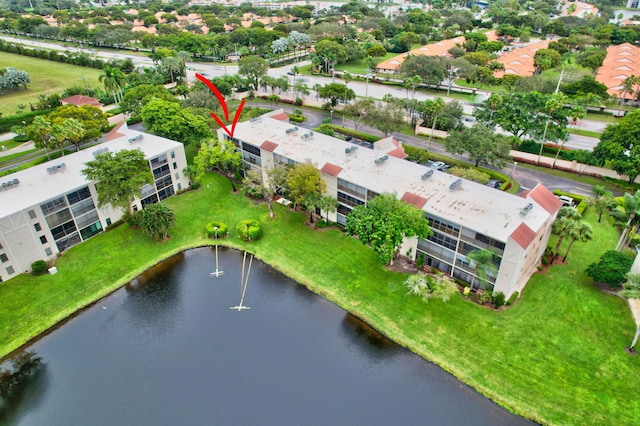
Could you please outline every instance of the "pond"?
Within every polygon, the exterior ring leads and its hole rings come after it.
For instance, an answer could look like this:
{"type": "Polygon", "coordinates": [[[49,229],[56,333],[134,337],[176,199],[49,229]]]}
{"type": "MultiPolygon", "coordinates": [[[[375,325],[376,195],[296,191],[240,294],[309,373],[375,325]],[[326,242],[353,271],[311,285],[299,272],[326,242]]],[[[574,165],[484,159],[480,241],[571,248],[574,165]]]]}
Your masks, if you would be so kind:
{"type": "Polygon", "coordinates": [[[44,363],[40,374],[30,381],[0,418],[0,423],[22,425],[186,425],[209,424],[232,425],[325,425],[356,424],[381,425],[411,423],[442,425],[520,425],[533,424],[504,410],[434,365],[386,339],[337,306],[316,295],[261,262],[239,251],[219,249],[220,277],[209,276],[215,269],[215,249],[202,247],[175,256],[40,338],[25,349],[34,350],[44,363]],[[244,303],[250,310],[231,310],[240,303],[243,263],[247,282],[244,303]]]}

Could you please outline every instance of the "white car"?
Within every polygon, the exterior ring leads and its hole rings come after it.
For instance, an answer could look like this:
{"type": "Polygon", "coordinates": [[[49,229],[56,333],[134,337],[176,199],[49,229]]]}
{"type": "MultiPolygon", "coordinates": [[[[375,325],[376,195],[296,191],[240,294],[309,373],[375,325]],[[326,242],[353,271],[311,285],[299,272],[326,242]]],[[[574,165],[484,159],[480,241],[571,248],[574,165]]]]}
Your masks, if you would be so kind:
{"type": "Polygon", "coordinates": [[[443,167],[447,164],[441,161],[437,161],[432,164],[431,167],[438,170],[442,170],[443,167]]]}

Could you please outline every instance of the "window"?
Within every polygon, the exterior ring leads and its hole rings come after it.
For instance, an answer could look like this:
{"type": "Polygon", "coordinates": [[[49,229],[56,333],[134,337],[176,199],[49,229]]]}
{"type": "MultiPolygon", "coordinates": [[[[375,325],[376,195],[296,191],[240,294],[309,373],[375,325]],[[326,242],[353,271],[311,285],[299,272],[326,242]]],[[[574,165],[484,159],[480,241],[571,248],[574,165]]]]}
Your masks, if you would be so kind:
{"type": "Polygon", "coordinates": [[[67,199],[69,204],[72,205],[81,201],[82,200],[92,197],[90,191],[88,187],[85,187],[81,189],[67,194],[67,199]]]}
{"type": "Polygon", "coordinates": [[[34,228],[36,232],[42,231],[40,230],[42,229],[40,224],[39,223],[35,223],[37,224],[34,224],[34,228]]]}
{"type": "Polygon", "coordinates": [[[245,143],[242,144],[242,147],[243,151],[253,154],[258,157],[260,157],[261,153],[259,148],[253,145],[249,144],[245,142],[245,143]]]}
{"type": "Polygon", "coordinates": [[[106,222],[107,226],[110,226],[112,222],[110,218],[106,218],[106,222]]]}
{"type": "Polygon", "coordinates": [[[30,219],[34,219],[36,218],[36,214],[34,210],[33,209],[28,211],[28,216],[29,214],[30,219]]]}
{"type": "Polygon", "coordinates": [[[48,215],[52,213],[62,209],[67,206],[67,203],[64,197],[60,197],[60,198],[54,200],[43,204],[40,206],[44,215],[48,215]]]}
{"type": "Polygon", "coordinates": [[[175,152],[173,151],[171,151],[170,155],[173,160],[175,157],[175,152]]]}
{"type": "Polygon", "coordinates": [[[8,261],[8,258],[6,254],[5,253],[1,253],[3,254],[0,254],[0,260],[3,264],[4,263],[8,261]]]}
{"type": "Polygon", "coordinates": [[[174,170],[178,169],[177,168],[177,163],[175,162],[174,161],[172,165],[174,170]]]}
{"type": "Polygon", "coordinates": [[[39,237],[42,244],[46,244],[47,242],[46,236],[42,235],[44,236],[41,236],[39,237]]]}
{"type": "Polygon", "coordinates": [[[175,179],[178,180],[179,180],[179,173],[176,173],[175,175],[175,179]]]}
{"type": "Polygon", "coordinates": [[[46,220],[49,226],[49,228],[53,228],[59,225],[67,222],[73,219],[69,209],[65,209],[47,217],[46,220]]]}
{"type": "Polygon", "coordinates": [[[133,205],[133,211],[136,212],[138,211],[138,207],[137,205],[133,205]]]}
{"type": "Polygon", "coordinates": [[[51,256],[52,255],[52,251],[51,249],[47,247],[46,249],[45,247],[45,253],[47,256],[51,256]]]}
{"type": "Polygon", "coordinates": [[[14,268],[11,266],[10,266],[6,268],[7,273],[10,275],[14,274],[14,268]]]}
{"type": "Polygon", "coordinates": [[[180,191],[182,188],[180,183],[178,183],[177,186],[178,191],[180,191]]]}

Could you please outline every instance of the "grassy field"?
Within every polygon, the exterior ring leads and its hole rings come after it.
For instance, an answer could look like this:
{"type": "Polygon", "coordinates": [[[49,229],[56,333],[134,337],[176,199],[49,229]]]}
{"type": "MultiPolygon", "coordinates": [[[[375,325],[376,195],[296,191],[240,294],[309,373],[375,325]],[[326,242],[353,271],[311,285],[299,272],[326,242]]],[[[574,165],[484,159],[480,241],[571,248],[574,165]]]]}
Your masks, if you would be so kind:
{"type": "Polygon", "coordinates": [[[38,95],[43,94],[49,95],[55,93],[60,93],[66,88],[73,86],[84,86],[85,82],[82,77],[86,77],[86,84],[90,87],[95,87],[101,85],[98,79],[103,70],[77,66],[4,52],[0,52],[0,64],[4,67],[14,67],[28,72],[31,81],[26,91],[21,90],[0,96],[0,112],[7,116],[18,112],[18,105],[25,105],[28,112],[29,102],[36,103],[38,95]]]}
{"type": "Polygon", "coordinates": [[[569,128],[567,129],[570,134],[573,134],[583,136],[596,138],[600,138],[602,133],[598,132],[580,129],[573,128],[569,128]]]}
{"type": "Polygon", "coordinates": [[[586,213],[594,228],[594,242],[575,244],[566,265],[555,265],[546,272],[533,277],[516,305],[504,311],[494,311],[475,305],[457,296],[447,304],[435,300],[426,304],[416,297],[407,296],[402,284],[405,275],[384,271],[371,250],[336,230],[318,232],[304,226],[306,216],[276,205],[276,219],[269,219],[266,206],[232,193],[227,179],[209,174],[200,189],[165,200],[175,212],[178,224],[167,241],[159,244],[125,225],[97,236],[67,251],[57,262],[58,274],[39,277],[21,276],[0,285],[0,353],[5,354],[77,310],[114,290],[159,261],[186,248],[211,244],[205,237],[204,225],[216,219],[230,225],[230,236],[223,242],[229,246],[248,250],[294,279],[360,317],[392,339],[440,365],[487,396],[514,411],[544,424],[636,424],[640,414],[640,383],[637,379],[640,359],[626,354],[623,348],[630,343],[635,328],[625,300],[598,292],[583,271],[607,249],[615,245],[617,233],[609,223],[596,224],[593,214],[586,213]],[[237,238],[234,226],[241,219],[257,219],[263,224],[264,236],[259,241],[244,243],[237,238]]]}

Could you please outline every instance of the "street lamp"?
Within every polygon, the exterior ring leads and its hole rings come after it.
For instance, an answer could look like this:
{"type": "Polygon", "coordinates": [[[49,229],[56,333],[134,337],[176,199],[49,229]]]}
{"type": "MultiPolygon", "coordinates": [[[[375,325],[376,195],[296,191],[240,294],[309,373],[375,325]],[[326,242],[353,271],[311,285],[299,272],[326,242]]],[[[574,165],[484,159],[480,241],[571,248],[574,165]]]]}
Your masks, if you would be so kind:
{"type": "Polygon", "coordinates": [[[365,97],[368,97],[368,83],[369,79],[373,76],[369,73],[367,73],[365,77],[366,78],[366,82],[365,97]]]}
{"type": "Polygon", "coordinates": [[[516,168],[518,163],[516,162],[514,162],[513,168],[510,174],[510,177],[514,177],[515,175],[516,168]]]}

